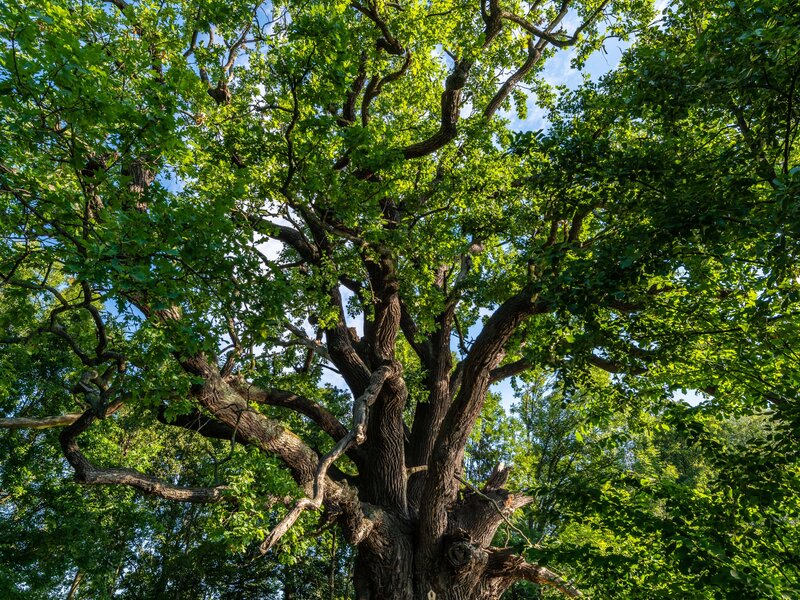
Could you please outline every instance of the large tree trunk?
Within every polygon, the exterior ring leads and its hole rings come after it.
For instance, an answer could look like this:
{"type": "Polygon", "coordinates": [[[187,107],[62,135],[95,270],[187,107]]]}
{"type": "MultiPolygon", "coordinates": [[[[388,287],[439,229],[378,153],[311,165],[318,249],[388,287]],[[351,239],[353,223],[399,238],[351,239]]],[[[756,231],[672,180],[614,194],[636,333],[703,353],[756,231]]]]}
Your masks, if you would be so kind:
{"type": "MultiPolygon", "coordinates": [[[[530,287],[521,290],[501,304],[486,322],[462,362],[453,367],[450,343],[457,299],[449,296],[432,335],[421,336],[399,297],[399,285],[392,255],[386,247],[376,246],[362,256],[370,286],[372,310],[365,312],[363,339],[347,326],[339,286],[326,290],[340,318],[324,329],[325,345],[308,340],[312,347],[323,349],[354,396],[351,430],[347,430],[327,409],[311,400],[274,390],[262,390],[227,372],[203,354],[180,357],[181,367],[204,382],[191,388],[194,400],[214,418],[205,435],[226,437],[225,431],[235,432],[235,439],[280,457],[306,494],[262,542],[261,550],[266,553],[305,510],[325,508],[329,517],[336,520],[348,542],[358,549],[353,582],[358,600],[496,600],[516,581],[523,579],[557,587],[569,596],[581,595],[548,569],[531,564],[509,549],[490,546],[497,529],[512,513],[532,500],[504,489],[510,469],[499,465],[478,490],[461,477],[466,444],[506,351],[506,344],[517,328],[528,316],[547,309],[530,287]],[[279,422],[249,408],[250,403],[291,407],[308,417],[335,440],[334,448],[323,457],[279,422]],[[408,393],[401,363],[395,355],[400,330],[418,355],[425,372],[428,402],[419,404],[410,430],[403,420],[408,393]],[[334,462],[346,452],[358,468],[358,476],[330,472],[334,462]]],[[[118,480],[163,497],[177,497],[185,501],[218,501],[220,489],[179,489],[127,471],[99,471],[81,454],[75,439],[95,417],[88,413],[65,430],[62,441],[66,457],[85,480],[118,480]]],[[[305,214],[314,243],[288,238],[299,254],[311,262],[332,251],[325,223],[312,215],[305,214]]],[[[179,310],[155,317],[168,321],[180,320],[179,310]]],[[[470,260],[464,259],[461,272],[468,273],[470,260]]],[[[384,212],[391,217],[393,205],[387,201],[384,212]]]]}
{"type": "Polygon", "coordinates": [[[485,564],[475,559],[481,555],[477,548],[474,556],[468,540],[449,542],[434,567],[426,567],[423,575],[415,566],[415,553],[411,546],[411,539],[405,538],[399,547],[387,547],[381,552],[371,548],[359,548],[354,575],[357,600],[464,600],[468,599],[491,600],[498,599],[505,589],[500,581],[485,577],[485,564]],[[464,564],[452,564],[452,558],[463,560],[464,564]]]}
{"type": "Polygon", "coordinates": [[[365,544],[359,548],[354,570],[354,581],[357,600],[498,600],[509,586],[522,577],[512,572],[517,563],[506,559],[501,550],[482,547],[464,533],[447,536],[434,563],[421,565],[417,562],[421,554],[413,549],[411,536],[399,529],[392,542],[379,545],[365,544]],[[507,576],[502,575],[504,570],[508,571],[507,576]]]}
{"type": "Polygon", "coordinates": [[[492,547],[491,541],[500,524],[516,509],[530,502],[530,497],[512,495],[502,487],[508,477],[509,469],[502,467],[495,470],[481,490],[468,489],[447,513],[446,532],[432,554],[417,543],[414,533],[418,525],[416,519],[405,517],[391,510],[382,511],[374,518],[376,526],[358,547],[354,575],[357,600],[497,600],[516,581],[525,579],[556,587],[569,596],[579,596],[578,591],[545,568],[527,563],[508,549],[492,547]]]}

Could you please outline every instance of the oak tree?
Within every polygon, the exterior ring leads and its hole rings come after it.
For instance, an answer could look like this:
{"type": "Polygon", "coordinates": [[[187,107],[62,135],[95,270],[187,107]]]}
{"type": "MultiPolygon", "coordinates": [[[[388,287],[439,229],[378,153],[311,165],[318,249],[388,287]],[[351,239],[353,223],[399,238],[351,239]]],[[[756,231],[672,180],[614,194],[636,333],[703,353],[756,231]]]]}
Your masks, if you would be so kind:
{"type": "Polygon", "coordinates": [[[357,598],[499,598],[515,581],[528,580],[578,597],[578,587],[512,548],[492,544],[499,527],[533,498],[507,487],[509,467],[498,464],[482,482],[470,481],[463,469],[467,445],[492,385],[546,366],[561,373],[567,386],[600,369],[620,390],[619,403],[690,388],[739,411],[791,406],[797,371],[790,343],[797,329],[797,38],[797,9],[790,4],[686,2],[649,29],[653,8],[640,0],[428,2],[71,1],[41,0],[0,7],[0,151],[2,322],[3,395],[10,402],[4,429],[61,428],[60,447],[79,483],[130,487],[166,501],[215,505],[225,525],[265,553],[291,546],[293,529],[316,513],[355,549],[354,585],[357,598]],[[157,422],[231,445],[231,459],[210,471],[191,466],[208,458],[181,452],[174,457],[186,474],[158,477],[124,453],[121,464],[105,464],[101,448],[83,449],[82,440],[119,418],[157,422]],[[548,58],[567,51],[578,65],[607,38],[635,33],[639,40],[617,74],[574,93],[554,94],[541,73],[548,58]],[[548,133],[511,130],[512,110],[524,119],[530,101],[551,111],[548,133]]]}

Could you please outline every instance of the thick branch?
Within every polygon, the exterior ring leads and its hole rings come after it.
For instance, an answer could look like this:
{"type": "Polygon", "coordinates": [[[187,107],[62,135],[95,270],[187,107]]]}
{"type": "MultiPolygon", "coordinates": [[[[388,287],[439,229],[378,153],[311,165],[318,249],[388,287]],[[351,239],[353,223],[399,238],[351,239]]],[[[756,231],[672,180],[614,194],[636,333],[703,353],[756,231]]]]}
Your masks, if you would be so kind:
{"type": "MultiPolygon", "coordinates": [[[[329,361],[332,361],[326,347],[319,340],[313,340],[307,336],[305,332],[302,329],[291,324],[287,324],[286,327],[295,335],[295,339],[285,344],[290,345],[300,345],[305,347],[314,353],[329,361]]],[[[285,343],[275,342],[279,345],[283,345],[285,343]]]]}
{"type": "Polygon", "coordinates": [[[390,31],[386,22],[380,17],[374,4],[367,0],[366,5],[356,2],[352,2],[351,6],[369,18],[378,28],[384,37],[378,39],[377,43],[377,47],[392,55],[401,55],[404,51],[403,47],[390,31]]]}
{"type": "Polygon", "coordinates": [[[647,368],[627,365],[623,364],[607,359],[598,356],[594,354],[590,354],[587,360],[588,363],[600,369],[610,373],[622,373],[632,375],[641,375],[647,372],[647,368]]]}
{"type": "Polygon", "coordinates": [[[398,70],[389,74],[384,77],[373,77],[366,90],[362,102],[361,112],[362,126],[366,127],[369,122],[369,107],[372,101],[381,93],[384,86],[401,78],[406,72],[411,63],[412,54],[407,52],[404,62],[398,70]]]}
{"type": "MultiPolygon", "coordinates": [[[[370,457],[364,472],[366,485],[362,487],[366,499],[381,506],[398,510],[402,515],[407,509],[407,478],[405,470],[405,429],[403,419],[403,412],[408,394],[403,380],[400,376],[388,379],[377,400],[368,423],[369,442],[366,451],[370,457]]],[[[365,356],[371,365],[393,364],[398,333],[400,329],[401,313],[398,282],[394,259],[390,250],[384,247],[379,247],[376,255],[364,253],[362,257],[373,293],[374,319],[365,325],[365,356]]],[[[388,201],[383,204],[385,218],[384,227],[391,228],[394,222],[390,216],[395,208],[392,202],[388,201]]]]}
{"type": "MultiPolygon", "coordinates": [[[[360,395],[368,384],[371,371],[353,344],[353,340],[346,324],[343,299],[338,285],[333,285],[326,291],[330,299],[330,306],[339,314],[336,322],[324,330],[327,348],[330,359],[339,371],[352,392],[356,396],[360,395]]],[[[309,210],[298,209],[310,230],[317,248],[332,261],[333,249],[325,224],[309,210]]]]}
{"type": "Polygon", "coordinates": [[[566,581],[555,573],[545,567],[529,563],[508,548],[490,548],[486,572],[487,576],[507,580],[508,585],[520,579],[553,587],[569,597],[575,598],[584,596],[571,582],[566,581]]]}
{"type": "Polygon", "coordinates": [[[129,6],[127,2],[124,1],[126,0],[106,0],[106,3],[112,4],[116,7],[121,11],[123,11],[129,6]]]}
{"type": "Polygon", "coordinates": [[[262,389],[241,380],[230,380],[232,387],[248,401],[254,401],[260,404],[287,408],[307,416],[333,439],[338,441],[347,435],[347,431],[334,415],[323,406],[303,396],[290,392],[273,388],[267,389],[262,389]]]}
{"type": "Polygon", "coordinates": [[[355,349],[351,335],[345,322],[342,296],[338,288],[334,287],[330,291],[331,305],[338,310],[340,317],[337,323],[325,330],[326,344],[331,361],[339,370],[354,395],[360,395],[368,384],[370,372],[364,360],[355,349]]]}
{"type": "Polygon", "coordinates": [[[542,44],[534,44],[531,38],[528,43],[528,56],[524,64],[510,76],[497,92],[485,109],[483,115],[487,119],[491,119],[495,113],[520,81],[522,81],[530,72],[542,56],[542,44]]]}
{"type": "Polygon", "coordinates": [[[490,372],[490,383],[494,383],[520,374],[528,370],[532,369],[534,365],[525,359],[522,359],[497,367],[490,372]]]}
{"type": "Polygon", "coordinates": [[[236,440],[236,433],[234,429],[225,424],[215,420],[203,414],[199,411],[194,411],[188,414],[184,414],[176,415],[173,419],[168,420],[165,413],[165,406],[161,406],[157,414],[157,420],[164,424],[182,428],[197,433],[206,438],[223,440],[228,441],[235,441],[241,444],[248,445],[247,441],[240,439],[236,440]]]}
{"type": "Polygon", "coordinates": [[[533,502],[534,498],[527,496],[514,494],[503,488],[511,469],[500,464],[495,468],[483,488],[479,490],[464,480],[459,479],[466,485],[469,490],[454,508],[449,520],[448,528],[452,531],[461,530],[469,532],[471,539],[477,544],[485,548],[490,544],[499,526],[504,523],[518,532],[525,538],[525,534],[512,524],[509,518],[515,511],[533,502]]]}
{"type": "Polygon", "coordinates": [[[302,498],[296,505],[270,533],[260,547],[261,553],[266,553],[291,527],[305,510],[319,510],[324,500],[327,471],[334,462],[352,446],[362,444],[366,438],[366,430],[369,406],[374,403],[384,383],[393,374],[394,368],[384,365],[371,374],[369,384],[364,393],[355,400],[353,407],[353,429],[344,436],[327,455],[320,460],[317,466],[313,484],[313,495],[309,498],[302,498]]]}
{"type": "Polygon", "coordinates": [[[441,119],[438,131],[425,140],[408,146],[403,149],[403,156],[407,159],[419,158],[432,153],[441,148],[455,138],[457,131],[457,123],[460,115],[461,97],[462,90],[466,84],[469,73],[474,63],[469,60],[462,60],[457,62],[451,74],[447,77],[441,99],[441,119]]]}
{"type": "Polygon", "coordinates": [[[315,262],[319,260],[321,255],[319,249],[307,240],[305,236],[299,231],[291,227],[275,223],[267,219],[257,216],[234,214],[232,218],[236,221],[243,220],[249,224],[254,231],[282,242],[292,248],[304,259],[310,262],[315,262]]]}
{"type": "MultiPolygon", "coordinates": [[[[237,439],[277,456],[288,466],[294,479],[304,489],[317,479],[317,468],[320,461],[317,453],[280,422],[270,419],[249,407],[247,401],[230,385],[219,377],[218,369],[201,355],[181,360],[182,367],[188,372],[203,378],[205,383],[194,388],[193,394],[197,401],[219,421],[236,431],[237,439]]],[[[355,543],[371,531],[371,523],[362,512],[362,508],[353,490],[344,482],[340,483],[329,479],[325,483],[327,491],[324,501],[341,513],[340,519],[348,539],[355,543]]]]}
{"type": "Polygon", "coordinates": [[[359,64],[359,68],[356,77],[344,102],[342,110],[342,115],[337,121],[339,125],[346,126],[355,123],[356,119],[355,107],[357,99],[363,88],[366,78],[366,54],[362,54],[359,64]]]}
{"type": "Polygon", "coordinates": [[[60,439],[64,455],[74,470],[76,480],[87,485],[127,485],[147,494],[173,501],[196,503],[214,503],[225,499],[224,486],[209,488],[176,486],[134,470],[115,468],[104,469],[95,467],[82,453],[75,439],[87,429],[96,418],[91,410],[86,412],[62,432],[60,439]]]}
{"type": "Polygon", "coordinates": [[[427,365],[431,363],[433,355],[433,344],[427,339],[420,340],[418,335],[419,331],[417,325],[408,309],[407,305],[401,300],[400,305],[401,312],[400,315],[400,326],[406,340],[419,358],[423,365],[427,365]]]}
{"type": "MultiPolygon", "coordinates": [[[[457,305],[463,292],[462,285],[468,276],[473,264],[472,256],[484,251],[484,244],[474,238],[460,258],[461,264],[452,287],[448,293],[447,286],[449,274],[452,270],[449,266],[441,265],[436,270],[435,285],[446,297],[445,307],[435,319],[436,328],[426,343],[427,356],[419,355],[427,373],[425,384],[426,389],[430,392],[428,402],[420,404],[416,407],[410,438],[408,455],[410,464],[427,464],[441,426],[453,396],[454,384],[460,385],[458,377],[451,377],[453,370],[452,354],[450,349],[451,335],[454,325],[459,329],[455,314],[457,305]]],[[[424,476],[419,476],[409,482],[409,500],[413,507],[418,505],[424,482],[424,476]]],[[[405,324],[403,329],[413,332],[412,323],[405,324]]]]}
{"type": "MultiPolygon", "coordinates": [[[[289,468],[294,479],[303,488],[315,480],[319,461],[317,453],[280,422],[270,419],[251,408],[245,398],[220,376],[219,368],[202,354],[185,357],[176,352],[175,355],[183,369],[189,374],[202,379],[204,383],[195,385],[192,390],[192,397],[218,421],[236,431],[237,438],[266,452],[278,456],[289,468]]],[[[361,505],[352,489],[344,482],[327,481],[329,492],[325,501],[338,509],[345,534],[354,544],[371,530],[371,521],[364,516],[361,505]]],[[[142,298],[135,298],[135,302],[148,317],[167,322],[181,320],[181,311],[175,307],[163,310],[152,310],[142,298]]]]}
{"type": "Polygon", "coordinates": [[[456,477],[466,442],[483,405],[490,382],[490,373],[502,359],[505,345],[517,327],[527,316],[545,311],[547,306],[531,296],[531,292],[525,289],[502,304],[489,319],[473,345],[463,367],[463,383],[444,420],[429,462],[429,473],[421,505],[424,509],[420,515],[420,533],[423,546],[432,550],[444,530],[446,519],[446,507],[455,500],[458,488],[456,477]]]}
{"type": "Polygon", "coordinates": [[[524,562],[517,567],[517,572],[521,579],[534,582],[543,585],[547,585],[553,587],[569,597],[573,598],[582,597],[582,593],[568,581],[566,581],[555,573],[545,567],[524,562]]]}
{"type": "MultiPolygon", "coordinates": [[[[442,423],[449,407],[451,399],[450,375],[453,361],[449,346],[455,311],[455,302],[450,302],[448,307],[436,319],[437,329],[429,336],[429,340],[424,343],[425,358],[421,355],[422,363],[426,371],[425,387],[429,392],[428,401],[416,406],[408,444],[407,463],[413,465],[427,465],[442,423]]],[[[414,508],[418,507],[427,474],[422,472],[408,481],[408,497],[410,505],[414,508]]]]}
{"type": "Polygon", "coordinates": [[[318,459],[316,453],[296,435],[279,422],[271,419],[250,408],[246,400],[229,384],[220,377],[217,367],[209,362],[204,356],[200,355],[181,360],[182,367],[189,373],[204,378],[204,383],[193,388],[193,396],[214,418],[236,431],[238,437],[265,451],[278,456],[286,463],[298,483],[303,484],[313,479],[316,465],[318,459]]]}

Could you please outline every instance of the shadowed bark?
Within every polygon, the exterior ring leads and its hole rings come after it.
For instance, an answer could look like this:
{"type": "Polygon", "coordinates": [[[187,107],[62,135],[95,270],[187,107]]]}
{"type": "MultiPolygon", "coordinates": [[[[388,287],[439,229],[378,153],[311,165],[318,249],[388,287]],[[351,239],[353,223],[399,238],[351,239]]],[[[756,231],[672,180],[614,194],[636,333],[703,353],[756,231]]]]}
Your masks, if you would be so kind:
{"type": "MultiPolygon", "coordinates": [[[[228,325],[229,346],[199,343],[186,315],[193,309],[155,286],[126,281],[118,295],[137,309],[171,343],[169,358],[191,378],[191,412],[167,419],[163,408],[157,421],[277,457],[291,474],[302,497],[260,545],[263,553],[269,551],[305,511],[325,510],[356,550],[354,582],[358,600],[495,600],[518,579],[553,586],[572,597],[578,590],[542,566],[530,564],[509,550],[491,546],[497,530],[532,499],[505,488],[510,469],[499,466],[483,484],[469,483],[462,476],[465,448],[492,383],[533,368],[525,359],[503,364],[515,332],[533,317],[549,310],[535,281],[519,281],[500,294],[476,339],[466,342],[457,317],[475,257],[484,253],[484,240],[470,234],[463,250],[454,250],[455,264],[423,265],[435,275],[432,326],[414,322],[413,293],[400,284],[409,259],[392,245],[407,223],[424,218],[410,213],[397,186],[377,187],[395,175],[393,167],[429,164],[437,171],[431,195],[447,171],[439,157],[451,151],[462,158],[469,150],[459,139],[465,104],[472,104],[473,120],[484,125],[506,106],[511,93],[529,77],[549,46],[572,46],[607,5],[601,2],[571,34],[557,29],[571,7],[567,0],[541,12],[543,23],[529,23],[525,17],[505,11],[499,0],[483,0],[475,8],[472,47],[443,48],[442,76],[420,123],[381,148],[367,148],[379,116],[390,126],[383,100],[411,76],[422,62],[413,40],[404,40],[397,25],[405,9],[396,3],[350,2],[356,28],[369,32],[370,48],[353,48],[353,65],[336,71],[342,85],[324,107],[305,106],[306,85],[321,85],[312,72],[313,61],[325,61],[323,53],[287,70],[286,95],[274,106],[262,97],[251,109],[260,114],[275,111],[287,120],[270,124],[269,144],[283,145],[270,164],[283,182],[270,198],[254,183],[247,193],[255,196],[215,214],[244,246],[250,242],[273,278],[284,282],[290,269],[311,277],[303,315],[286,299],[286,314],[273,318],[277,337],[266,342],[271,351],[300,345],[307,355],[298,376],[307,376],[318,363],[339,374],[353,399],[350,421],[316,399],[313,393],[274,388],[236,364],[245,349],[236,332],[236,301],[226,297],[210,320],[228,325]],[[297,131],[327,124],[341,145],[323,159],[332,180],[309,191],[296,184],[314,153],[326,150],[296,142],[297,131]],[[472,78],[485,78],[503,28],[515,28],[526,48],[483,94],[474,94],[472,78]],[[420,360],[424,401],[412,408],[397,344],[402,335],[420,360]],[[325,442],[308,442],[274,417],[272,406],[302,415],[324,435],[325,442]],[[335,181],[361,184],[365,193],[352,204],[364,212],[355,218],[340,209],[341,198],[323,188],[335,181]],[[340,285],[353,291],[362,308],[363,334],[360,338],[347,321],[348,307],[340,285]],[[267,239],[282,245],[281,266],[255,247],[267,239]],[[351,264],[340,264],[343,245],[352,250],[351,264]],[[453,338],[458,333],[460,361],[454,365],[453,338]],[[353,462],[340,470],[335,463],[346,456],[353,462]],[[303,329],[306,320],[316,332],[316,340],[303,329]],[[409,408],[415,409],[410,427],[404,419],[409,408]],[[327,453],[314,449],[333,440],[327,453]]],[[[59,300],[48,325],[10,343],[25,343],[37,335],[51,335],[67,344],[84,367],[108,367],[102,377],[92,370],[73,393],[84,395],[93,410],[53,417],[0,419],[0,428],[63,428],[60,447],[80,483],[125,485],[165,500],[198,503],[220,502],[228,498],[226,487],[181,486],[131,469],[97,466],[82,452],[77,440],[99,416],[111,417],[114,398],[125,370],[125,357],[113,350],[98,306],[110,300],[111,292],[93,294],[87,283],[78,281],[85,289],[80,304],[73,305],[54,288],[41,287],[59,300]],[[75,308],[91,313],[98,342],[93,354],[85,350],[56,317],[75,308]]],[[[160,224],[167,157],[156,149],[119,158],[124,187],[121,213],[160,224]]],[[[264,32],[255,16],[223,41],[227,58],[215,88],[205,67],[196,68],[216,109],[237,116],[237,54],[264,32]]],[[[83,228],[86,234],[115,204],[101,196],[98,175],[112,167],[96,159],[81,170],[92,205],[83,228]]],[[[242,170],[249,169],[248,147],[218,135],[223,157],[242,170]]],[[[213,34],[194,31],[185,58],[215,45],[213,34]]],[[[87,244],[53,222],[46,223],[85,256],[87,244]]],[[[152,53],[153,83],[160,87],[169,72],[152,53]]],[[[110,0],[108,10],[134,14],[135,4],[110,0]]],[[[611,371],[624,367],[594,355],[593,362],[611,371]]],[[[189,285],[205,293],[209,282],[200,276],[189,285]]],[[[144,25],[131,22],[129,34],[141,38],[144,25]]],[[[170,252],[165,260],[185,260],[179,251],[170,252]]],[[[151,264],[142,280],[159,275],[151,264]]],[[[275,369],[292,371],[289,358],[275,369]]],[[[574,225],[570,242],[576,242],[580,227],[574,225]]],[[[117,289],[104,280],[98,289],[117,289]]],[[[249,335],[253,346],[265,340],[249,335]]]]}

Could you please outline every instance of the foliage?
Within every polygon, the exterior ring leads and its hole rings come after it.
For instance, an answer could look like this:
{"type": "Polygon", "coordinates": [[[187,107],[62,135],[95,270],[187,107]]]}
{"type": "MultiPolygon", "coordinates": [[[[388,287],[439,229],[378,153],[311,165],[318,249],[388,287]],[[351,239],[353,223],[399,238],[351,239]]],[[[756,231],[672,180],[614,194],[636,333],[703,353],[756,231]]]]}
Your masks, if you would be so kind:
{"type": "Polygon", "coordinates": [[[0,477],[0,592],[9,597],[89,596],[346,597],[357,587],[360,598],[418,590],[494,599],[519,578],[509,595],[548,594],[539,583],[571,594],[570,586],[537,564],[553,566],[594,598],[784,598],[799,594],[800,498],[797,332],[800,303],[799,9],[789,0],[686,0],[669,5],[655,24],[645,0],[564,3],[344,2],[89,1],[36,0],[0,8],[0,410],[4,412],[0,477]],[[578,67],[611,36],[636,35],[617,70],[572,90],[549,86],[543,65],[568,46],[578,67]],[[496,496],[512,506],[529,503],[512,525],[491,509],[466,537],[479,575],[457,578],[453,561],[471,509],[496,496]],[[546,131],[512,131],[510,117],[525,118],[529,100],[549,111],[546,131]],[[303,495],[321,514],[304,513],[274,549],[270,535],[303,495]],[[79,488],[66,480],[62,452],[79,481],[127,485],[79,488]],[[507,491],[489,484],[508,475],[497,463],[514,465],[507,491]],[[511,415],[502,408],[512,388],[518,400],[511,415]]]}
{"type": "MultiPolygon", "coordinates": [[[[515,465],[516,487],[534,496],[533,509],[497,535],[506,543],[510,542],[537,559],[572,571],[593,598],[669,598],[792,597],[798,588],[798,574],[794,558],[800,551],[792,517],[799,512],[796,452],[776,441],[794,438],[772,414],[732,418],[718,415],[708,405],[691,408],[678,404],[667,405],[656,417],[643,411],[623,419],[616,415],[599,420],[586,414],[598,404],[592,393],[570,394],[547,392],[551,388],[532,385],[522,393],[513,415],[494,419],[495,429],[505,431],[502,442],[486,453],[484,444],[472,445],[473,460],[486,466],[493,465],[500,450],[503,459],[515,465]]],[[[543,590],[521,585],[509,597],[527,597],[526,593],[546,594],[543,590]]]]}

